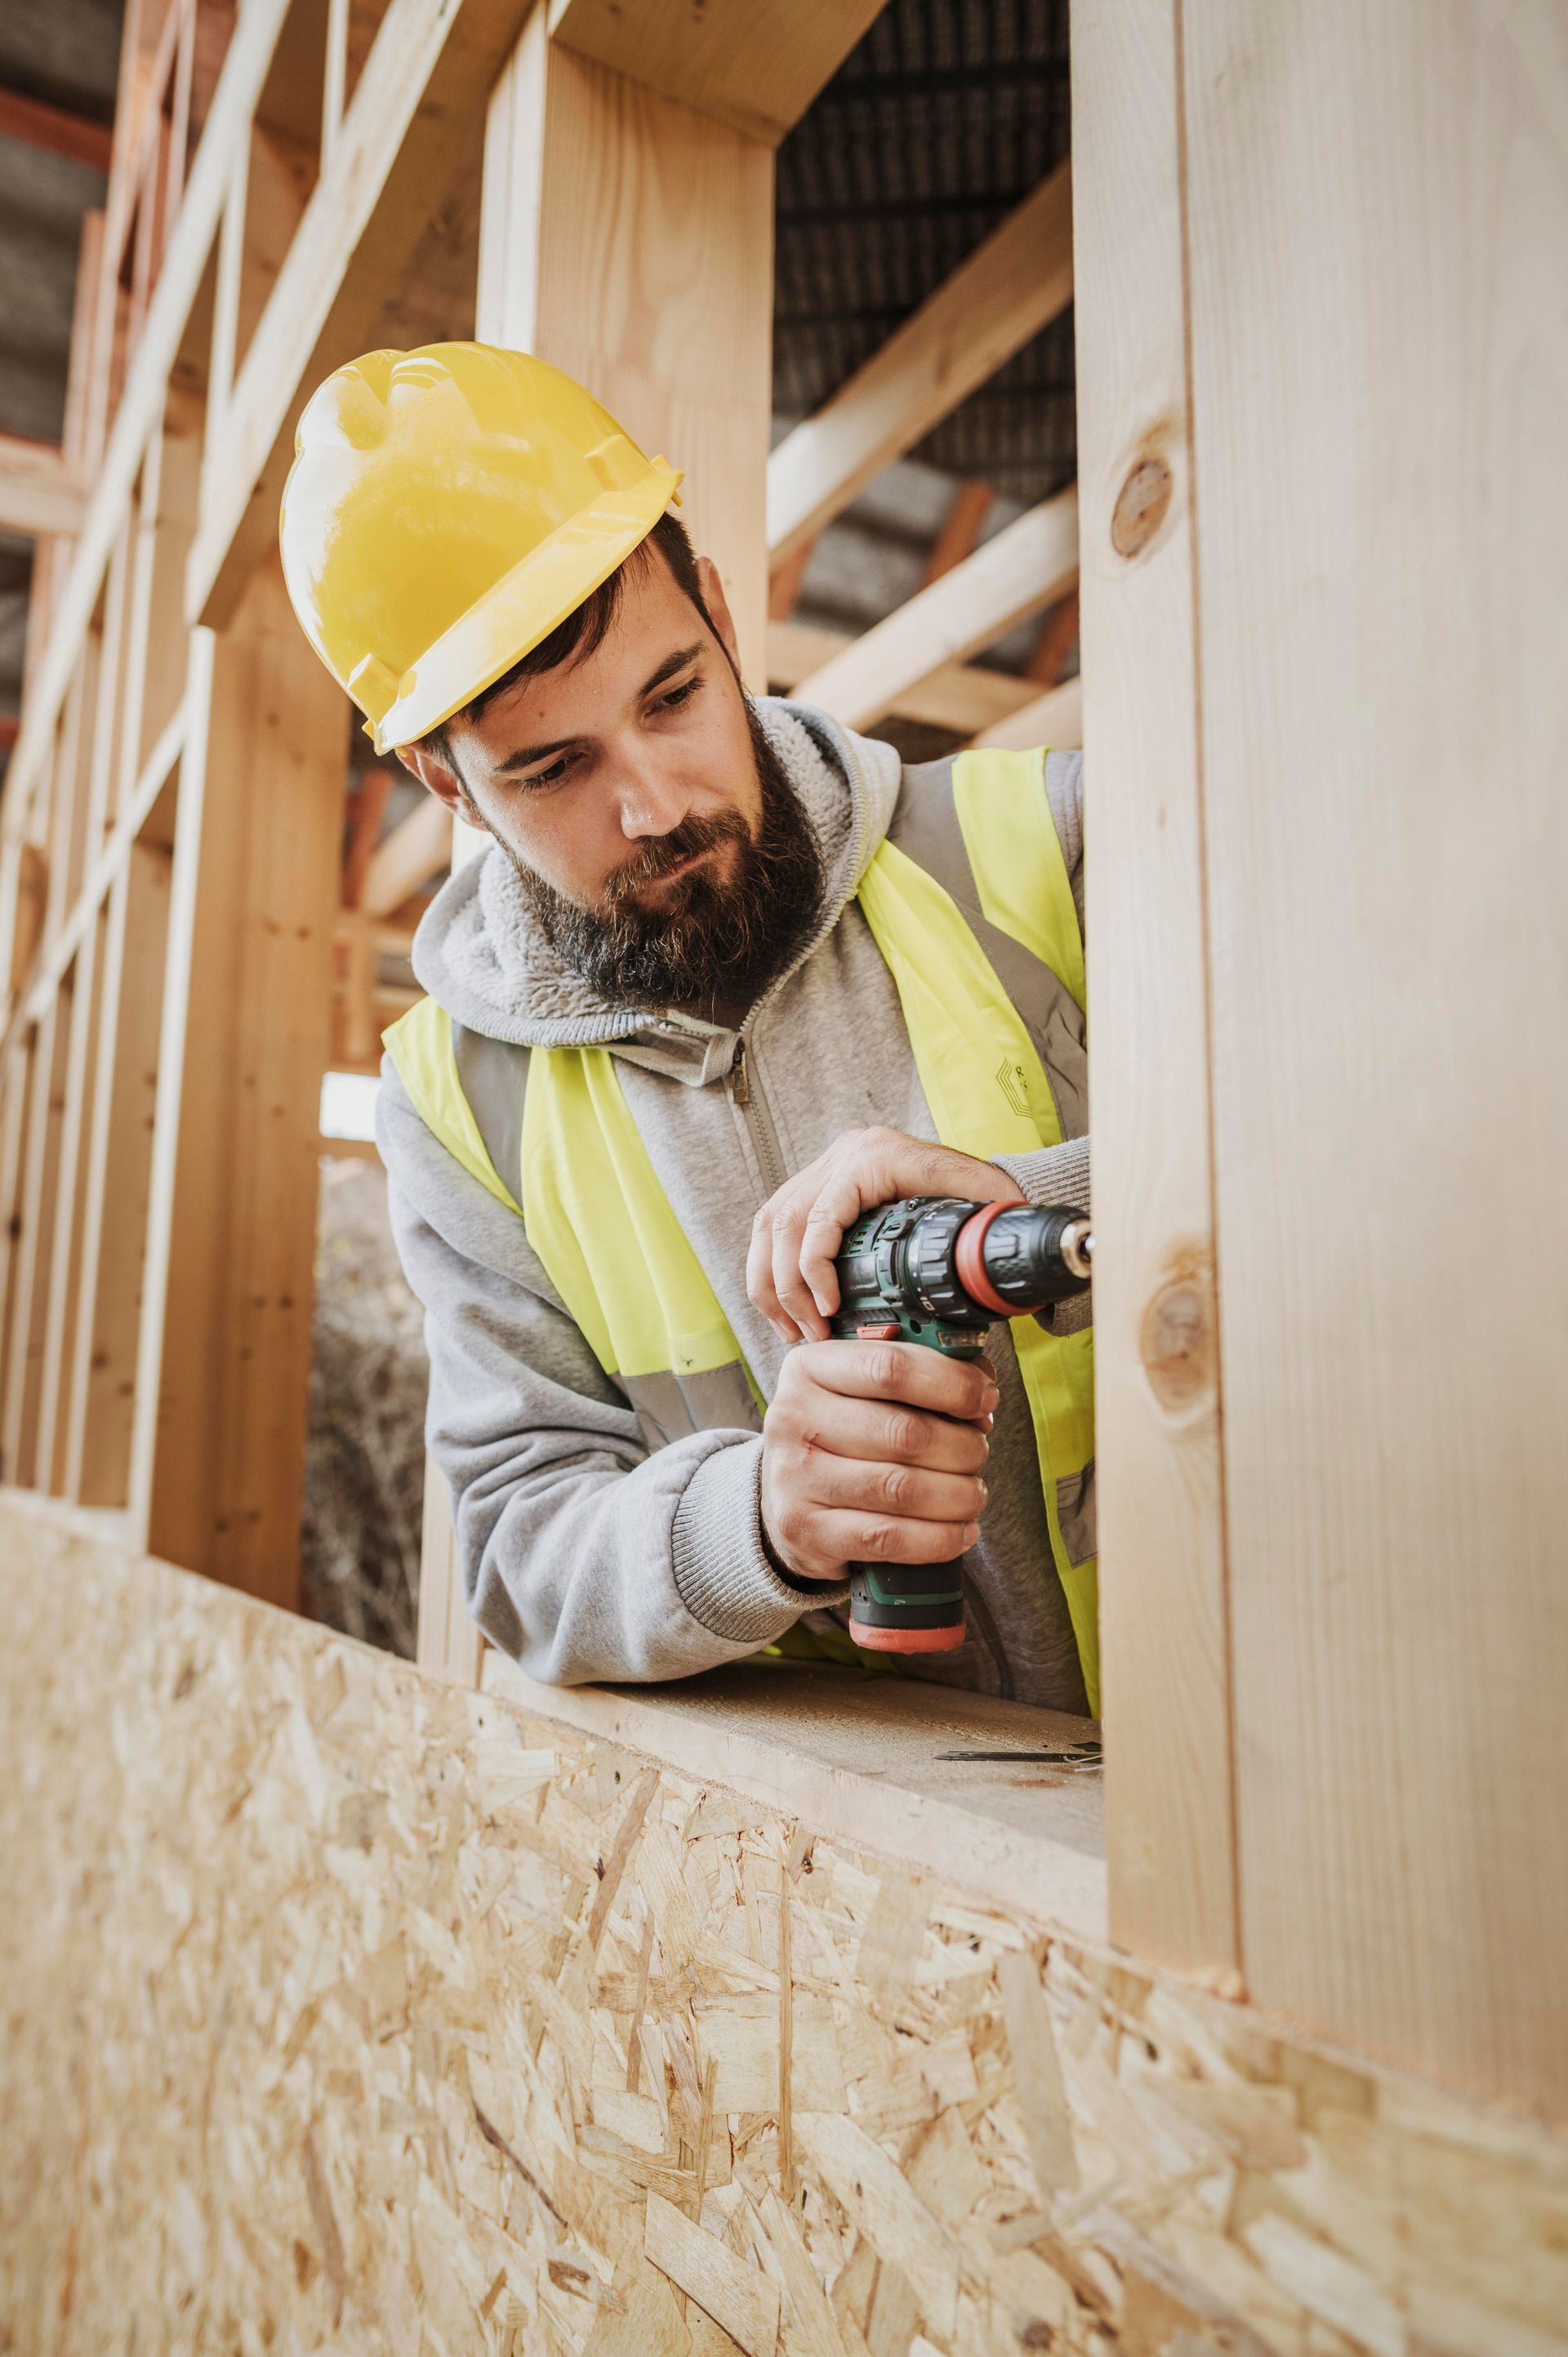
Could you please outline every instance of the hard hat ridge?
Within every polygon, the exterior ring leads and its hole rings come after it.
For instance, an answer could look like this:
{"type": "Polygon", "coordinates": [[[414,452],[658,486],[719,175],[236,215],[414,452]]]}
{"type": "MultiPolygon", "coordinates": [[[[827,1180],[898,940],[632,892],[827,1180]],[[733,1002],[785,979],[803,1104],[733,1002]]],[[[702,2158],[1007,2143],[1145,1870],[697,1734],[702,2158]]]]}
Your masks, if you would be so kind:
{"type": "Polygon", "coordinates": [[[279,525],[285,580],[298,619],[324,662],[367,716],[368,731],[381,752],[427,735],[538,645],[616,571],[662,515],[682,478],[661,457],[650,460],[605,408],[566,374],[528,355],[471,342],[371,352],[337,371],[317,390],[301,418],[279,525]]]}

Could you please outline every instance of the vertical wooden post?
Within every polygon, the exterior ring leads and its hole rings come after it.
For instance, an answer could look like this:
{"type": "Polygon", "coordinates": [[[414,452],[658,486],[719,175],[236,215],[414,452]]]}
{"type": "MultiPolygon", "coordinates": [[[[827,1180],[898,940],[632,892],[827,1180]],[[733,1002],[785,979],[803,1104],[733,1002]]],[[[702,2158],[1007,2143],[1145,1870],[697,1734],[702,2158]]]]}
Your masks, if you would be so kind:
{"type": "Polygon", "coordinates": [[[258,569],[234,621],[192,679],[190,731],[180,772],[132,1465],[133,1525],[150,1550],[282,1603],[295,1604],[313,1288],[319,1086],[327,1062],[348,716],[345,702],[297,629],[275,557],[258,569]]]}
{"type": "Polygon", "coordinates": [[[1112,1933],[1128,1949],[1234,1986],[1238,1967],[1209,1119],[1208,999],[1193,588],[1193,495],[1187,392],[1176,38],[1170,0],[1075,0],[1072,19],[1075,266],[1087,823],[1091,1100],[1095,1150],[1097,1456],[1112,1933]]]}
{"type": "Polygon", "coordinates": [[[124,1508],[128,1500],[134,1393],[145,1254],[171,868],[170,849],[162,842],[136,842],[111,895],[104,959],[102,1026],[89,1135],[80,1297],[70,1350],[63,1488],[68,1498],[84,1505],[124,1508]]]}
{"type": "MultiPolygon", "coordinates": [[[[767,569],[764,504],[769,413],[773,161],[769,147],[552,41],[544,7],[534,11],[492,96],[486,135],[478,317],[479,338],[534,352],[581,379],[645,447],[688,469],[682,514],[698,549],[714,558],[736,621],[746,678],[766,684],[767,569]]],[[[426,1669],[473,1683],[481,1650],[464,1609],[444,1482],[427,1464],[418,1657],[426,1669]]]]}
{"type": "Polygon", "coordinates": [[[1183,65],[1207,848],[1214,986],[1213,1064],[1242,1926],[1249,1986],[1259,1999],[1441,2076],[1547,2110],[1568,2102],[1568,1756],[1565,1752],[1568,1330],[1568,43],[1560,0],[1518,0],[1509,10],[1215,0],[1185,11],[1183,65]]]}

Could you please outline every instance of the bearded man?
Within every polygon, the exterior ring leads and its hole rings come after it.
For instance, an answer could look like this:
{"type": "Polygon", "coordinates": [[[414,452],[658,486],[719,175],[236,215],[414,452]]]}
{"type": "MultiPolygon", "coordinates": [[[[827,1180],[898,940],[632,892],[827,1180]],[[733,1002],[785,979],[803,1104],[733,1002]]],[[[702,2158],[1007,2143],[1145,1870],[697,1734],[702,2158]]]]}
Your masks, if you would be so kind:
{"type": "Polygon", "coordinates": [[[490,1640],[545,1682],[676,1678],[768,1648],[854,1658],[843,1631],[850,1564],[966,1562],[971,1620],[963,1646],[907,1663],[923,1675],[1076,1712],[1095,1706],[1092,1447],[1086,1303],[1070,1303],[970,1364],[896,1340],[828,1340],[838,1243],[861,1211],[908,1194],[1089,1205],[1081,965],[1081,763],[1078,754],[975,757],[917,767],[806,705],[747,696],[719,576],[667,510],[680,477],[641,452],[580,386],[532,359],[478,345],[370,355],[333,376],[306,411],[284,510],[285,572],[303,626],[368,717],[373,738],[490,845],[444,886],[417,931],[413,963],[427,998],[389,1035],[377,1125],[401,1258],[427,1314],[430,1448],[448,1479],[469,1607],[490,1640]]]}

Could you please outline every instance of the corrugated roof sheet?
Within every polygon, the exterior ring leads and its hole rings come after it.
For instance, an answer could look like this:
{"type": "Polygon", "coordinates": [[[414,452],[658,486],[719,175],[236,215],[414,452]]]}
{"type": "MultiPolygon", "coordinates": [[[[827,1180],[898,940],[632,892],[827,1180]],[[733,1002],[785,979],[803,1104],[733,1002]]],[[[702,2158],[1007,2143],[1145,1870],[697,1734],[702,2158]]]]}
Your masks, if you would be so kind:
{"type": "MultiPolygon", "coordinates": [[[[775,411],[798,417],[817,409],[1069,151],[1070,136],[1067,0],[892,0],[778,152],[775,411]]],[[[1050,325],[928,437],[914,456],[1026,500],[1045,496],[1071,480],[1076,470],[1071,311],[1050,325]]]]}

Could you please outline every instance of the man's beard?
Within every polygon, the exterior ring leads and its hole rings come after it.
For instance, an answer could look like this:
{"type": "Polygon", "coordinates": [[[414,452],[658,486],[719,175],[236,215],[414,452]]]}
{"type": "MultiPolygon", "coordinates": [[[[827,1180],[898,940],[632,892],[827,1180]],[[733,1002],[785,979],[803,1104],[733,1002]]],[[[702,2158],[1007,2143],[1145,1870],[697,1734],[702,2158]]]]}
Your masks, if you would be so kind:
{"type": "Polygon", "coordinates": [[[748,1004],[788,965],[807,939],[821,908],[824,873],[818,842],[787,774],[747,698],[746,707],[761,797],[761,818],[755,839],[738,810],[705,818],[691,814],[668,834],[650,841],[611,877],[598,909],[585,909],[514,859],[520,880],[557,955],[605,998],[639,1006],[707,1008],[718,1002],[748,1004]],[[634,897],[698,854],[731,847],[732,876],[722,883],[709,866],[698,867],[671,884],[656,907],[643,908],[634,897]]]}

